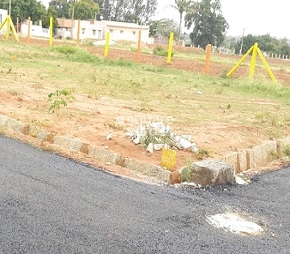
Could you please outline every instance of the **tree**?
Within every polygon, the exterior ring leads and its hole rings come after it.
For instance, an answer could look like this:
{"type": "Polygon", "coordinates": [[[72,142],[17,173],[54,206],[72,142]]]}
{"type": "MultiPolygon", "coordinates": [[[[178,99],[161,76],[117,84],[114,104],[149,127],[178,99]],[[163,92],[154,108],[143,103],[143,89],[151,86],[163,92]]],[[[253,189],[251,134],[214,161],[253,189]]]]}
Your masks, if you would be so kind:
{"type": "Polygon", "coordinates": [[[51,0],[49,3],[49,7],[54,7],[56,14],[58,18],[66,18],[66,19],[70,18],[69,9],[69,4],[67,0],[51,0]]]}
{"type": "Polygon", "coordinates": [[[129,22],[143,24],[147,24],[149,20],[155,13],[157,8],[157,4],[158,0],[92,0],[99,5],[100,9],[100,15],[106,20],[110,20],[124,22],[129,22]]]}
{"type": "Polygon", "coordinates": [[[201,2],[196,4],[194,12],[188,12],[185,17],[186,25],[189,30],[193,25],[193,29],[190,34],[191,42],[196,46],[200,46],[205,48],[207,44],[211,44],[216,46],[220,46],[223,42],[225,37],[226,31],[228,28],[228,24],[223,15],[221,9],[221,5],[220,0],[202,0],[201,2]]]}
{"type": "Polygon", "coordinates": [[[97,4],[91,0],[80,0],[78,1],[74,0],[70,2],[70,9],[71,17],[74,19],[86,20],[87,19],[94,19],[96,15],[96,13],[99,13],[99,8],[98,4],[97,4]]]}
{"type": "Polygon", "coordinates": [[[53,29],[56,29],[58,25],[57,18],[57,13],[54,7],[53,6],[49,6],[47,12],[48,13],[41,18],[42,20],[42,26],[46,28],[49,28],[50,24],[50,17],[54,18],[53,19],[53,29]]]}
{"type": "Polygon", "coordinates": [[[178,36],[178,40],[180,40],[181,28],[182,23],[183,15],[185,12],[193,12],[193,11],[196,7],[195,8],[196,4],[194,1],[190,0],[175,0],[175,4],[170,6],[175,9],[179,12],[179,23],[178,36]]]}
{"type": "MultiPolygon", "coordinates": [[[[41,3],[36,0],[20,0],[14,1],[16,0],[12,1],[11,2],[11,17],[14,24],[16,24],[17,20],[17,16],[18,17],[20,22],[27,19],[28,19],[29,16],[33,22],[39,21],[42,17],[46,15],[47,12],[45,6],[41,3]]],[[[0,8],[3,9],[9,9],[9,1],[5,0],[0,0],[0,8]]]]}
{"type": "Polygon", "coordinates": [[[156,37],[160,36],[165,37],[169,37],[170,33],[173,32],[174,34],[178,34],[179,28],[178,24],[173,20],[171,19],[160,19],[162,20],[150,21],[149,26],[149,36],[156,37]]]}
{"type": "MultiPolygon", "coordinates": [[[[251,35],[253,34],[249,34],[243,38],[243,47],[242,54],[244,54],[257,42],[261,51],[272,54],[271,53],[279,55],[290,55],[290,46],[288,41],[286,38],[278,40],[277,38],[273,37],[272,37],[268,34],[257,36],[251,35]]],[[[239,40],[238,40],[235,46],[235,52],[239,52],[240,47],[241,43],[241,39],[239,40]]]]}

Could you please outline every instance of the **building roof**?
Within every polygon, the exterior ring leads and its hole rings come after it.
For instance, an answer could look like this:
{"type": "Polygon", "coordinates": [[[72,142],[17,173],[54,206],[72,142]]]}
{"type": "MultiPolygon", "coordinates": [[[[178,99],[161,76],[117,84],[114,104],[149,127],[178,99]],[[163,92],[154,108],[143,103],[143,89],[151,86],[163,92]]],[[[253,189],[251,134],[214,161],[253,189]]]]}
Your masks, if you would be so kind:
{"type": "Polygon", "coordinates": [[[72,21],[71,19],[57,18],[58,26],[58,27],[67,28],[71,28],[72,26],[72,21]]]}

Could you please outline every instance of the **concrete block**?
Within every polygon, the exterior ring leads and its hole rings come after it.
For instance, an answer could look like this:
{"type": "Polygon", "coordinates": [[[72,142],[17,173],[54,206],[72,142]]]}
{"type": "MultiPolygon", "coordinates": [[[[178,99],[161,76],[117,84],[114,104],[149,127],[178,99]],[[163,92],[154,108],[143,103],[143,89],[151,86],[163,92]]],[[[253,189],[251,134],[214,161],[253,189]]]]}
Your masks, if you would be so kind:
{"type": "Polygon", "coordinates": [[[271,142],[260,145],[252,149],[255,162],[255,167],[263,166],[272,161],[275,159],[275,156],[273,155],[277,154],[277,141],[271,141],[271,142]]]}
{"type": "Polygon", "coordinates": [[[89,145],[87,149],[89,149],[88,150],[87,154],[92,157],[100,161],[105,163],[109,163],[114,164],[117,159],[120,156],[116,153],[114,153],[110,151],[101,149],[97,147],[89,145]]]}
{"type": "Polygon", "coordinates": [[[125,158],[124,165],[127,168],[135,171],[150,177],[153,177],[159,179],[160,181],[164,181],[168,182],[170,174],[170,171],[167,170],[161,167],[155,165],[151,165],[129,158],[125,158]]]}
{"type": "Polygon", "coordinates": [[[247,168],[248,169],[254,169],[256,166],[255,160],[254,153],[252,149],[247,149],[246,152],[247,168]]]}
{"type": "Polygon", "coordinates": [[[245,150],[241,151],[239,151],[237,155],[238,159],[238,162],[239,166],[236,172],[237,173],[239,173],[245,171],[249,169],[247,158],[247,151],[245,150]]]}
{"type": "Polygon", "coordinates": [[[2,126],[7,129],[13,130],[14,131],[19,132],[26,135],[29,133],[29,125],[24,124],[19,121],[10,118],[6,116],[0,116],[0,126],[2,126]]]}
{"type": "Polygon", "coordinates": [[[239,169],[238,157],[238,153],[237,152],[233,152],[235,153],[232,153],[223,157],[223,161],[224,161],[229,164],[233,167],[236,173],[237,173],[237,172],[239,169]]]}
{"type": "Polygon", "coordinates": [[[78,151],[79,153],[83,144],[83,142],[77,139],[68,138],[68,137],[59,136],[55,136],[54,139],[53,144],[57,145],[62,147],[73,151],[78,151]]]}

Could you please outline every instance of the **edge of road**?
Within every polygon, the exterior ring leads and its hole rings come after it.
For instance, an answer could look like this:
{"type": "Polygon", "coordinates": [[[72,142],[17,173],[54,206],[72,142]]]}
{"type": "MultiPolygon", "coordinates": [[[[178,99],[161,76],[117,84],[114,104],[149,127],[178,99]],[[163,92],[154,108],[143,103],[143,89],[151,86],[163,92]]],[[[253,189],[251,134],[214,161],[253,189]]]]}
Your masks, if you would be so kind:
{"type": "MultiPolygon", "coordinates": [[[[148,164],[128,157],[124,157],[121,155],[108,150],[104,150],[96,146],[87,143],[79,139],[56,135],[29,124],[25,124],[17,120],[8,117],[4,115],[0,115],[0,127],[10,131],[12,131],[33,137],[43,142],[47,142],[71,151],[82,153],[107,165],[114,165],[129,169],[135,172],[165,183],[170,183],[171,175],[172,172],[160,166],[148,164]]],[[[222,157],[218,160],[224,161],[233,166],[236,174],[261,167],[262,167],[275,160],[283,158],[283,151],[285,147],[290,146],[290,137],[288,137],[283,139],[275,140],[257,146],[250,149],[234,152],[222,157]]]]}

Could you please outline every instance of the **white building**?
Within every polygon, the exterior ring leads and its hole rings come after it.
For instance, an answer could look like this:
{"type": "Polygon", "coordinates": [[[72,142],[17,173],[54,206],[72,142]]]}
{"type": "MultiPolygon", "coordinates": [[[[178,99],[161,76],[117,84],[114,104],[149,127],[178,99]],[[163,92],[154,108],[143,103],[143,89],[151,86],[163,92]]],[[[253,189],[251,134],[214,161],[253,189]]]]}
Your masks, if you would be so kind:
{"type": "MultiPolygon", "coordinates": [[[[0,25],[5,20],[8,14],[7,10],[1,9],[0,10],[0,25]]],[[[1,30],[1,32],[5,31],[6,30],[6,26],[5,24],[1,30]]]]}
{"type": "Polygon", "coordinates": [[[114,41],[126,40],[127,41],[138,42],[139,31],[141,31],[141,43],[149,43],[152,41],[149,37],[149,26],[142,26],[137,24],[131,23],[110,21],[102,20],[103,21],[91,20],[80,20],[80,26],[78,20],[74,20],[74,21],[66,19],[57,19],[59,28],[57,35],[62,38],[71,38],[71,31],[73,31],[73,39],[76,39],[79,31],[79,38],[82,40],[86,39],[99,40],[104,40],[108,31],[110,34],[110,39],[114,41]]]}
{"type": "Polygon", "coordinates": [[[26,21],[22,22],[20,30],[22,36],[28,36],[28,28],[30,28],[30,36],[38,37],[42,37],[49,38],[50,34],[49,33],[49,29],[47,28],[43,28],[40,20],[39,25],[33,25],[32,21],[30,21],[30,25],[29,27],[28,20],[24,20],[26,21]]]}

